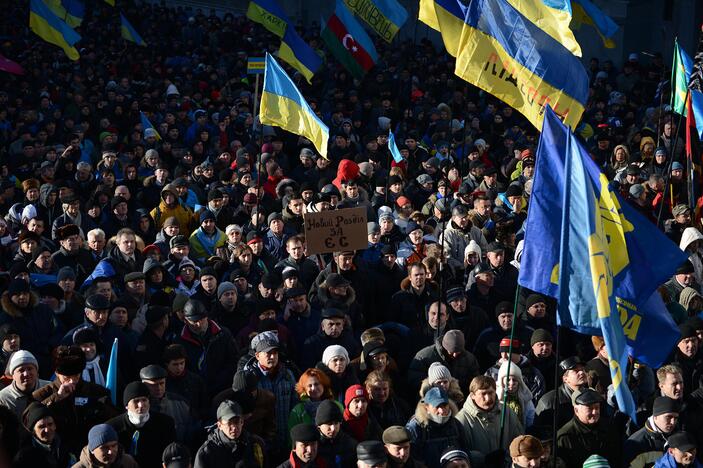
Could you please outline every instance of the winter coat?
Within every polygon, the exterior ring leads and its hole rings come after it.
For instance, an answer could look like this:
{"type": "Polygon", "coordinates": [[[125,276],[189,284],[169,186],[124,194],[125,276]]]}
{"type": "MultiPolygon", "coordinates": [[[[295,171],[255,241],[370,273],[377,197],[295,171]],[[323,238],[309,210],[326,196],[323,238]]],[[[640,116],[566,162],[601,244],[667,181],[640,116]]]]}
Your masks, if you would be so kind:
{"type": "Polygon", "coordinates": [[[0,297],[0,305],[3,309],[0,313],[0,325],[9,323],[17,330],[21,340],[22,349],[29,351],[34,355],[38,362],[40,375],[45,378],[52,374],[51,350],[59,344],[61,329],[51,310],[45,304],[40,304],[37,296],[32,293],[27,308],[21,308],[11,301],[9,294],[6,290],[0,297]]]}
{"type": "Polygon", "coordinates": [[[536,409],[535,425],[544,428],[551,428],[553,425],[553,417],[555,409],[558,405],[556,428],[561,427],[569,421],[573,416],[573,406],[571,400],[571,395],[573,391],[563,383],[557,389],[549,391],[539,399],[536,409]]]}
{"type": "Polygon", "coordinates": [[[55,267],[59,269],[66,266],[72,267],[76,274],[76,280],[77,288],[93,270],[97,263],[88,250],[82,248],[77,250],[74,254],[61,247],[52,254],[52,260],[55,267]]]}
{"type": "Polygon", "coordinates": [[[689,259],[694,267],[694,272],[696,283],[703,284],[703,259],[700,250],[693,252],[686,252],[689,245],[695,241],[703,241],[703,234],[697,229],[693,227],[689,227],[684,230],[679,245],[681,250],[689,254],[689,259]]]}
{"type": "MultiPolygon", "coordinates": [[[[499,345],[501,340],[506,337],[510,336],[510,330],[504,330],[494,321],[493,325],[489,328],[483,330],[477,339],[474,348],[474,353],[479,362],[480,368],[485,369],[491,367],[500,358],[499,345]]],[[[534,330],[525,326],[519,322],[515,324],[515,337],[522,343],[530,343],[531,336],[534,330]]]]}
{"type": "Polygon", "coordinates": [[[425,306],[437,300],[439,292],[435,284],[431,282],[427,282],[424,289],[420,294],[416,294],[411,285],[409,278],[405,278],[401,283],[400,290],[393,295],[391,301],[391,320],[402,324],[412,329],[417,329],[422,321],[425,311],[425,306]]]}
{"type": "MultiPolygon", "coordinates": [[[[657,460],[653,468],[678,468],[682,465],[677,464],[672,454],[666,452],[663,457],[657,460]]],[[[694,463],[686,468],[703,468],[703,464],[698,459],[694,459],[694,463]]]]}
{"type": "Polygon", "coordinates": [[[195,457],[194,468],[229,468],[237,466],[240,462],[244,467],[261,468],[265,466],[265,444],[261,438],[243,430],[238,439],[231,440],[215,426],[208,435],[207,439],[198,450],[195,457]]]}
{"type": "Polygon", "coordinates": [[[199,425],[191,408],[191,404],[189,400],[179,395],[166,392],[161,399],[150,398],[150,406],[152,413],[157,413],[168,416],[173,419],[175,430],[175,440],[184,443],[193,439],[195,428],[199,425]]]}
{"type": "Polygon", "coordinates": [[[123,282],[125,275],[131,272],[140,272],[143,270],[144,258],[140,251],[135,249],[134,254],[134,264],[130,265],[128,261],[124,258],[117,245],[112,248],[104,259],[99,262],[91,276],[93,279],[98,276],[97,272],[102,270],[109,273],[110,267],[114,273],[103,275],[111,277],[116,288],[120,291],[124,291],[124,284],[123,282]]]}
{"type": "Polygon", "coordinates": [[[447,422],[441,425],[429,419],[426,406],[423,402],[418,403],[413,417],[405,426],[411,436],[411,452],[414,459],[422,461],[430,468],[440,468],[439,462],[441,455],[447,447],[453,446],[466,452],[474,448],[466,434],[466,430],[455,417],[458,412],[456,406],[450,401],[449,405],[453,414],[447,422]]]}
{"type": "Polygon", "coordinates": [[[321,435],[318,445],[318,459],[323,459],[326,463],[327,467],[342,468],[356,468],[356,450],[357,442],[348,434],[340,430],[334,439],[327,438],[321,435]]]}
{"type": "Polygon", "coordinates": [[[514,412],[506,407],[506,419],[503,431],[503,445],[499,447],[500,437],[501,404],[497,400],[492,409],[487,411],[479,408],[470,396],[465,399],[463,407],[455,417],[463,426],[471,449],[478,451],[485,455],[499,449],[507,449],[513,439],[524,432],[523,427],[514,412]]]}
{"type": "MultiPolygon", "coordinates": [[[[521,369],[523,381],[531,393],[534,402],[538,402],[545,390],[545,382],[544,378],[539,370],[532,366],[532,365],[525,355],[521,355],[520,360],[516,365],[521,369]]],[[[502,364],[502,360],[498,360],[494,365],[485,372],[485,375],[492,377],[497,383],[498,379],[499,370],[502,364]]]]}
{"type": "MultiPolygon", "coordinates": [[[[87,445],[85,445],[80,453],[79,461],[72,466],[72,468],[102,468],[106,466],[99,462],[92,454],[89,450],[87,445]]],[[[109,466],[112,468],[140,468],[138,464],[133,457],[125,453],[123,448],[119,446],[119,453],[115,462],[109,466]]]]}
{"type": "MultiPolygon", "coordinates": [[[[350,332],[354,332],[359,333],[366,328],[366,319],[364,315],[364,311],[356,293],[353,288],[347,288],[347,293],[344,297],[332,296],[327,285],[324,283],[319,286],[316,302],[311,305],[321,310],[328,308],[333,308],[343,310],[349,318],[351,323],[351,328],[350,332]]],[[[351,355],[352,349],[347,348],[351,355]]]]}
{"type": "Polygon", "coordinates": [[[186,234],[191,232],[198,223],[196,222],[192,210],[177,203],[174,207],[168,207],[163,199],[162,199],[157,207],[150,211],[150,214],[155,223],[157,228],[161,229],[166,219],[172,216],[175,217],[180,227],[180,233],[186,234]]]}
{"type": "Polygon", "coordinates": [[[275,266],[275,271],[280,275],[286,267],[292,267],[298,270],[300,282],[302,282],[302,286],[308,290],[312,286],[320,271],[318,265],[311,259],[307,257],[303,257],[298,262],[289,256],[288,257],[278,262],[275,266]]]}
{"type": "Polygon", "coordinates": [[[433,344],[418,351],[410,364],[408,371],[408,382],[415,389],[419,390],[422,380],[427,377],[427,373],[431,364],[438,361],[448,368],[452,376],[458,380],[464,394],[468,394],[468,388],[472,379],[480,374],[478,362],[472,353],[465,350],[456,358],[449,358],[442,346],[440,337],[433,344]]]}
{"type": "Polygon", "coordinates": [[[346,389],[353,385],[360,384],[359,380],[354,368],[352,365],[347,365],[343,374],[339,376],[328,368],[324,363],[318,361],[316,368],[323,371],[329,378],[331,382],[331,387],[336,399],[342,403],[344,402],[346,389]]]}
{"type": "Polygon", "coordinates": [[[113,427],[117,433],[119,442],[123,447],[128,447],[133,456],[139,465],[144,467],[151,466],[159,466],[162,454],[167,445],[176,440],[176,433],[173,419],[169,416],[157,412],[151,411],[149,419],[143,426],[138,428],[130,422],[127,413],[123,414],[109,420],[105,423],[113,427]],[[132,448],[133,440],[133,434],[138,431],[139,433],[136,450],[132,448]]]}
{"type": "MultiPolygon", "coordinates": [[[[318,406],[323,400],[312,402],[305,394],[300,397],[300,402],[293,407],[288,417],[288,428],[289,430],[296,425],[302,423],[311,424],[315,424],[315,416],[318,406]]],[[[342,413],[344,410],[344,406],[338,400],[334,400],[342,413]]]]}
{"type": "Polygon", "coordinates": [[[51,384],[51,382],[47,380],[37,379],[36,385],[33,391],[27,394],[24,393],[18,390],[14,382],[14,381],[0,391],[0,404],[14,412],[20,421],[23,412],[30,403],[34,401],[32,394],[38,389],[47,385],[51,384]]]}
{"type": "MultiPolygon", "coordinates": [[[[254,406],[251,415],[245,420],[244,429],[251,433],[260,437],[268,443],[273,440],[276,436],[275,398],[272,392],[258,387],[254,401],[254,406]]],[[[235,400],[236,395],[233,389],[229,388],[219,393],[212,399],[212,403],[210,411],[211,415],[210,419],[214,420],[219,404],[226,400],[235,400]]]]}
{"type": "Polygon", "coordinates": [[[488,244],[483,234],[480,229],[472,224],[470,224],[464,229],[459,228],[453,221],[449,221],[444,231],[438,234],[448,260],[455,268],[463,268],[464,264],[464,256],[465,250],[471,240],[473,240],[478,243],[482,251],[486,251],[488,244]]]}
{"type": "Polygon", "coordinates": [[[571,467],[582,466],[583,462],[591,455],[596,454],[607,458],[612,468],[620,466],[622,451],[622,442],[614,427],[610,422],[602,418],[594,425],[585,425],[574,417],[557,432],[557,452],[559,457],[563,459],[567,466],[571,467]]]}
{"type": "Polygon", "coordinates": [[[652,416],[646,421],[644,426],[633,434],[624,442],[623,451],[623,460],[626,466],[633,468],[651,468],[660,457],[666,452],[665,445],[667,441],[666,435],[656,428],[652,416]]]}
{"type": "Polygon", "coordinates": [[[227,242],[227,235],[217,227],[212,236],[208,236],[203,230],[201,226],[189,236],[189,242],[191,251],[189,257],[193,259],[196,263],[203,265],[206,261],[209,258],[216,255],[216,248],[226,246],[227,242]],[[201,236],[209,239],[212,245],[208,246],[202,241],[201,236]]]}
{"type": "Polygon", "coordinates": [[[184,326],[179,337],[176,342],[183,345],[188,356],[187,362],[189,370],[200,375],[205,382],[210,396],[230,386],[235,370],[237,353],[233,338],[230,332],[210,319],[208,329],[204,336],[198,336],[191,332],[187,325],[184,326]]]}
{"type": "Polygon", "coordinates": [[[391,394],[384,403],[378,403],[373,400],[369,401],[368,410],[369,415],[375,419],[383,430],[395,425],[403,425],[407,423],[410,415],[410,409],[404,400],[391,394]]]}

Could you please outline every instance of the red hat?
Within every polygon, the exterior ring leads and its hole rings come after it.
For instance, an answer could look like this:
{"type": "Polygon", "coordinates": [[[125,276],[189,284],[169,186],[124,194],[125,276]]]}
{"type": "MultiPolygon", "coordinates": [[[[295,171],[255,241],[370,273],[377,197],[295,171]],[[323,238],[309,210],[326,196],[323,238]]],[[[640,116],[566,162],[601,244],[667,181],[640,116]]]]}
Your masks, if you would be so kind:
{"type": "Polygon", "coordinates": [[[348,407],[352,400],[356,398],[364,398],[368,401],[368,395],[365,389],[362,385],[357,384],[351,386],[346,390],[345,395],[345,407],[348,407]]]}
{"type": "MultiPolygon", "coordinates": [[[[507,351],[510,347],[510,338],[506,337],[500,341],[499,347],[501,351],[505,350],[507,351]]],[[[517,339],[513,339],[512,348],[513,348],[513,352],[520,352],[521,346],[521,342],[517,339]]]]}
{"type": "Polygon", "coordinates": [[[400,207],[409,203],[411,203],[411,202],[408,198],[404,196],[401,196],[396,200],[396,204],[400,207]]]}

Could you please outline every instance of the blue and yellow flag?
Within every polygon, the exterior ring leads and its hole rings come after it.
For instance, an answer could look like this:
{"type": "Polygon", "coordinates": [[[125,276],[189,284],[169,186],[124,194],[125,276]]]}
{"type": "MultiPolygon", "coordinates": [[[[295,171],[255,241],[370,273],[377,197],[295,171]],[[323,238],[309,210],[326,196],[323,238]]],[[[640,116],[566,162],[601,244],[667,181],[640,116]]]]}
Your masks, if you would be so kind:
{"type": "Polygon", "coordinates": [[[610,344],[609,355],[617,360],[612,370],[622,373],[613,377],[613,382],[619,382],[625,368],[620,343],[628,353],[638,360],[654,367],[661,365],[678,340],[678,330],[655,289],[671,277],[677,267],[687,259],[686,255],[650,222],[644,218],[626,203],[622,202],[568,128],[567,129],[550,109],[546,114],[536,158],[537,164],[525,231],[525,247],[521,261],[519,284],[527,288],[560,299],[559,324],[588,334],[603,335],[610,344]],[[571,160],[570,178],[565,162],[571,160]]]}
{"type": "Polygon", "coordinates": [[[252,0],[249,4],[246,15],[249,19],[262,25],[268,30],[279,37],[283,38],[288,26],[290,22],[284,11],[275,0],[252,0]]]}
{"type": "Polygon", "coordinates": [[[322,59],[300,36],[292,26],[287,28],[280,45],[278,56],[301,73],[306,79],[310,83],[313,76],[322,66],[322,59]]]}
{"type": "Polygon", "coordinates": [[[580,57],[582,55],[580,46],[569,26],[572,19],[572,13],[571,0],[508,0],[510,4],[532,22],[558,42],[560,43],[573,54],[580,57]]]}
{"type": "Polygon", "coordinates": [[[57,46],[63,49],[68,58],[72,60],[78,60],[80,56],[77,50],[74,46],[81,38],[73,29],[49,9],[49,7],[41,0],[31,0],[30,5],[29,24],[31,30],[44,40],[57,46]]]}
{"type": "MultiPolygon", "coordinates": [[[[693,67],[693,62],[691,58],[680,46],[676,39],[672,69],[672,88],[671,105],[673,111],[686,117],[687,115],[687,106],[685,101],[688,88],[693,67]]],[[[703,141],[703,108],[703,93],[695,89],[691,89],[690,94],[691,107],[694,115],[698,136],[703,141]]]]}
{"type": "Polygon", "coordinates": [[[589,0],[572,0],[572,28],[579,30],[582,24],[586,24],[592,26],[600,36],[603,43],[606,48],[615,48],[616,44],[612,38],[616,33],[619,27],[613,20],[589,0]]]}
{"type": "Polygon", "coordinates": [[[144,112],[140,111],[140,119],[143,130],[145,130],[149,128],[153,129],[156,135],[156,140],[160,140],[162,139],[160,135],[156,129],[144,113],[144,112]]]}
{"type": "Polygon", "coordinates": [[[395,140],[395,136],[392,131],[389,130],[389,136],[387,144],[390,152],[393,158],[396,163],[400,163],[404,161],[403,157],[400,153],[397,145],[395,140]]]}
{"type": "Polygon", "coordinates": [[[84,17],[85,13],[85,7],[83,3],[79,0],[62,0],[62,4],[66,12],[65,20],[67,24],[73,28],[80,26],[84,17]]]}
{"type": "Polygon", "coordinates": [[[120,13],[121,27],[121,35],[125,40],[133,42],[140,46],[146,46],[146,43],[141,37],[138,33],[128,21],[124,15],[125,14],[120,13]]]}
{"type": "Polygon", "coordinates": [[[407,20],[408,16],[407,10],[396,0],[343,0],[347,7],[368,24],[381,38],[390,43],[400,29],[407,20]]]}
{"type": "Polygon", "coordinates": [[[315,114],[293,82],[271,55],[267,53],[259,117],[262,124],[277,126],[292,133],[305,137],[313,143],[320,154],[326,158],[329,135],[329,129],[315,114]]]}
{"type": "Polygon", "coordinates": [[[419,20],[440,33],[442,37],[447,52],[455,58],[457,55],[462,33],[465,24],[464,20],[466,16],[467,7],[459,0],[420,0],[419,9],[419,20]]]}
{"type": "Polygon", "coordinates": [[[589,91],[588,75],[580,60],[562,45],[525,17],[505,0],[473,0],[469,5],[458,51],[455,69],[456,75],[502,100],[523,114],[537,129],[541,129],[545,107],[548,103],[567,125],[575,128],[581,118],[589,91]]]}

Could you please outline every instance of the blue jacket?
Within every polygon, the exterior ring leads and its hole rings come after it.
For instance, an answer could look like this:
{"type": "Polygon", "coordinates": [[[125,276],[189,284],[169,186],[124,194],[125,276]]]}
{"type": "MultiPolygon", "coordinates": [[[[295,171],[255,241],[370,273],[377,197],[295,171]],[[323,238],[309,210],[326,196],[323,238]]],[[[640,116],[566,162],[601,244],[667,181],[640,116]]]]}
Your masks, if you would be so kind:
{"type": "MultiPolygon", "coordinates": [[[[668,451],[665,455],[657,460],[653,468],[677,468],[677,464],[674,458],[668,451]]],[[[703,464],[701,464],[696,458],[692,465],[688,465],[692,468],[703,468],[703,464]]]]}

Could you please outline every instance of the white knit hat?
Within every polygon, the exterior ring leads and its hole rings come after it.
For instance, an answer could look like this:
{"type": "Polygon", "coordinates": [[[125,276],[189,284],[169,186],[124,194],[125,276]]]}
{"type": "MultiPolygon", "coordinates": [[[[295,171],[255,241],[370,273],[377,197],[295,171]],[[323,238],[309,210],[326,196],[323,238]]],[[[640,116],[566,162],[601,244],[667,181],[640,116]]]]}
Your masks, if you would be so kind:
{"type": "Polygon", "coordinates": [[[439,362],[435,362],[430,365],[428,372],[428,381],[431,386],[438,380],[448,380],[452,378],[451,373],[448,368],[439,362]]]}
{"type": "Polygon", "coordinates": [[[480,259],[482,253],[481,249],[479,245],[476,241],[472,239],[469,243],[465,249],[464,254],[465,259],[469,254],[470,253],[476,253],[480,259]]]}
{"type": "Polygon", "coordinates": [[[343,346],[337,345],[329,345],[324,351],[322,357],[322,363],[327,366],[330,360],[335,357],[340,356],[344,357],[348,365],[350,360],[349,357],[348,352],[343,346]]]}
{"type": "Polygon", "coordinates": [[[11,375],[17,367],[28,364],[33,364],[38,370],[38,363],[35,357],[31,352],[24,350],[19,350],[12,354],[7,369],[11,375]]]}

